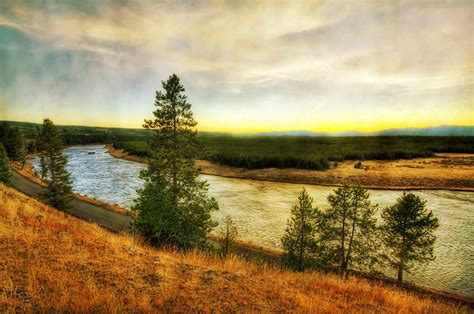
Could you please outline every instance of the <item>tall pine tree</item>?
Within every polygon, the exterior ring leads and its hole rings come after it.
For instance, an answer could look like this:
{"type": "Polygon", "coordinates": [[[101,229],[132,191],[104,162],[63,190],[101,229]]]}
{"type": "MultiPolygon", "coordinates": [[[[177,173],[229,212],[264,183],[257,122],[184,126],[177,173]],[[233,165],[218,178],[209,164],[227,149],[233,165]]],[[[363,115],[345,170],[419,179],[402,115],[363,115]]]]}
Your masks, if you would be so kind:
{"type": "Polygon", "coordinates": [[[199,171],[195,164],[195,160],[199,155],[201,147],[197,141],[195,128],[197,124],[194,118],[183,87],[177,75],[173,74],[168,80],[162,82],[164,91],[157,91],[154,105],[156,109],[153,113],[154,119],[145,121],[144,128],[153,130],[155,134],[150,144],[152,155],[148,168],[141,172],[140,176],[144,181],[144,187],[139,191],[139,195],[132,207],[134,214],[133,228],[143,234],[153,245],[170,245],[185,249],[206,246],[206,236],[216,224],[211,219],[211,212],[219,208],[215,199],[207,195],[208,189],[207,183],[198,179],[199,171]]]}
{"type": "Polygon", "coordinates": [[[71,206],[72,183],[70,177],[70,175],[65,168],[68,159],[62,153],[63,145],[61,136],[56,127],[50,119],[44,119],[43,125],[39,135],[39,139],[41,142],[42,151],[40,157],[41,175],[47,186],[46,191],[43,195],[47,203],[59,209],[64,209],[71,206]]]}
{"type": "Polygon", "coordinates": [[[0,182],[2,182],[7,185],[11,185],[11,172],[8,157],[3,145],[0,141],[0,182]]]}
{"type": "Polygon", "coordinates": [[[316,266],[316,260],[318,249],[318,240],[319,224],[321,216],[321,212],[316,208],[312,206],[313,199],[309,195],[305,188],[298,197],[298,204],[292,207],[291,211],[291,215],[288,221],[285,233],[281,240],[284,251],[283,260],[284,264],[298,271],[302,271],[308,268],[316,266]]]}
{"type": "Polygon", "coordinates": [[[380,227],[382,234],[382,240],[385,245],[384,250],[384,257],[391,267],[395,268],[398,273],[398,284],[402,284],[404,271],[409,271],[415,262],[425,263],[435,259],[433,250],[436,237],[433,232],[439,227],[438,219],[433,215],[432,211],[428,211],[426,207],[426,201],[422,201],[419,197],[411,193],[404,193],[393,206],[387,207],[383,210],[382,215],[383,223],[380,227]]]}

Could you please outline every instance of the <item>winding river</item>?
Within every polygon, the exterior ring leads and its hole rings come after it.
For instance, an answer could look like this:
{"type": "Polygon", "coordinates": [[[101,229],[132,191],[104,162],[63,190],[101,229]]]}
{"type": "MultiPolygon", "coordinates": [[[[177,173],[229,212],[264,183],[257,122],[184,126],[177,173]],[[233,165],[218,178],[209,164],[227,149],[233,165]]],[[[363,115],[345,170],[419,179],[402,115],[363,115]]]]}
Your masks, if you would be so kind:
{"type": "MultiPolygon", "coordinates": [[[[474,297],[474,193],[466,192],[424,190],[413,192],[427,201],[427,205],[439,219],[440,225],[436,233],[437,237],[435,252],[437,259],[429,264],[415,267],[411,274],[407,274],[406,279],[418,284],[464,295],[474,297]]],[[[221,222],[226,215],[231,215],[238,228],[240,239],[264,246],[276,248],[285,229],[290,210],[297,200],[297,196],[304,185],[230,178],[206,175],[201,175],[200,178],[209,182],[209,193],[218,200],[220,210],[213,214],[214,220],[221,222]]],[[[143,185],[137,174],[145,165],[130,161],[113,158],[102,145],[68,147],[65,152],[69,159],[67,167],[72,176],[74,191],[106,202],[118,204],[129,208],[136,196],[136,190],[143,185]]],[[[393,204],[402,192],[387,190],[370,190],[371,200],[381,208],[393,204]]],[[[328,207],[326,197],[334,188],[314,185],[305,186],[319,208],[328,207]]],[[[39,165],[37,159],[32,159],[32,163],[37,170],[39,165]]]]}

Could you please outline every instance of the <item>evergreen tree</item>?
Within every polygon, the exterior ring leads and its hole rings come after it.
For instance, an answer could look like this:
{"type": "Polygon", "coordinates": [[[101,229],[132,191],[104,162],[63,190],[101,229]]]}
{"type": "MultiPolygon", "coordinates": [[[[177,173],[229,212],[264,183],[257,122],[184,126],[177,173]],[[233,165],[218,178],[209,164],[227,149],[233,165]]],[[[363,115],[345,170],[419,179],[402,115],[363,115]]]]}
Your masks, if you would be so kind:
{"type": "Polygon", "coordinates": [[[419,197],[411,193],[404,192],[394,205],[384,209],[382,213],[383,224],[380,228],[382,235],[382,240],[385,246],[384,251],[384,259],[388,261],[389,265],[398,271],[398,283],[401,284],[403,280],[403,271],[409,271],[415,262],[425,263],[435,259],[433,251],[434,243],[436,239],[434,232],[439,225],[438,220],[433,214],[432,211],[428,211],[426,207],[426,201],[422,201],[419,197]]]}
{"type": "Polygon", "coordinates": [[[56,127],[50,119],[44,119],[43,125],[39,137],[43,150],[40,156],[41,175],[47,186],[44,196],[48,204],[59,209],[64,209],[70,207],[71,203],[72,183],[70,177],[70,175],[65,168],[68,159],[62,153],[63,146],[61,136],[56,127]]]}
{"type": "Polygon", "coordinates": [[[223,257],[227,257],[235,243],[235,241],[238,235],[237,227],[235,225],[230,215],[227,215],[224,220],[224,225],[220,230],[221,250],[223,257]]]}
{"type": "Polygon", "coordinates": [[[347,277],[349,270],[354,269],[361,271],[370,270],[375,263],[377,258],[376,237],[377,230],[375,214],[376,210],[376,206],[372,205],[369,199],[369,194],[367,190],[358,185],[343,185],[328,196],[328,200],[330,207],[324,215],[325,225],[323,229],[323,238],[327,248],[327,254],[343,278],[347,277]]]}
{"type": "Polygon", "coordinates": [[[2,142],[9,158],[13,161],[24,161],[26,155],[25,142],[24,136],[18,127],[13,127],[8,124],[4,122],[0,126],[0,142],[2,142]]]}
{"type": "Polygon", "coordinates": [[[302,271],[308,268],[316,266],[316,261],[318,246],[317,236],[319,228],[319,221],[321,214],[318,209],[312,206],[313,199],[309,195],[304,187],[298,198],[298,204],[292,207],[291,211],[291,215],[288,221],[285,233],[281,240],[284,253],[282,261],[286,265],[298,271],[302,271]]]}
{"type": "Polygon", "coordinates": [[[206,246],[206,234],[216,225],[211,219],[211,212],[219,208],[215,199],[207,195],[208,189],[207,182],[198,180],[199,171],[195,164],[195,159],[199,156],[201,147],[197,141],[195,128],[197,124],[193,117],[191,106],[187,101],[184,88],[180,83],[179,77],[174,74],[167,80],[162,82],[164,92],[156,91],[154,120],[145,120],[144,128],[154,130],[154,137],[150,144],[152,155],[148,168],[141,172],[140,176],[144,181],[144,186],[139,192],[139,196],[132,207],[134,214],[133,228],[143,234],[152,243],[156,245],[171,245],[185,249],[206,246]]]}
{"type": "Polygon", "coordinates": [[[5,183],[3,184],[10,185],[11,183],[11,172],[8,157],[6,152],[2,143],[0,143],[0,182],[5,183]]]}

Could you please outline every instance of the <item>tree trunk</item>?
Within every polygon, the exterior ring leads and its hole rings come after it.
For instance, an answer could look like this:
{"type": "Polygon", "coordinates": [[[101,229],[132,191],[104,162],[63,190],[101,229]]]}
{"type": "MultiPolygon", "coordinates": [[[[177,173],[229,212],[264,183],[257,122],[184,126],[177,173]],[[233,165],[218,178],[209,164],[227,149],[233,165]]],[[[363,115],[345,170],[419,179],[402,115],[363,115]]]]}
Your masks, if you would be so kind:
{"type": "Polygon", "coordinates": [[[401,286],[401,285],[403,281],[403,272],[405,261],[405,253],[406,255],[405,243],[406,241],[405,236],[403,236],[402,245],[399,256],[398,271],[397,284],[401,286]]]}
{"type": "Polygon", "coordinates": [[[176,213],[178,206],[178,204],[177,173],[177,160],[176,162],[177,154],[177,131],[178,133],[177,126],[176,117],[177,115],[174,101],[173,103],[173,111],[174,109],[173,116],[173,154],[172,159],[173,157],[172,164],[172,196],[173,208],[176,213]]]}
{"type": "Polygon", "coordinates": [[[347,253],[346,257],[344,259],[343,278],[343,279],[347,279],[348,267],[348,263],[350,258],[353,240],[354,235],[355,231],[356,220],[354,216],[351,234],[348,246],[347,253]]]}
{"type": "Polygon", "coordinates": [[[300,232],[299,251],[299,258],[298,267],[299,271],[301,271],[305,268],[303,266],[303,262],[304,256],[303,258],[304,252],[303,244],[304,240],[304,223],[305,221],[303,213],[301,213],[301,224],[300,228],[301,228],[300,232]]]}
{"type": "Polygon", "coordinates": [[[345,211],[343,214],[342,224],[341,239],[341,250],[340,254],[341,258],[341,265],[340,274],[344,279],[345,273],[344,275],[345,261],[345,217],[345,211]]]}
{"type": "Polygon", "coordinates": [[[404,261],[402,257],[398,266],[398,272],[397,283],[400,287],[402,285],[403,279],[403,275],[404,261]]]}

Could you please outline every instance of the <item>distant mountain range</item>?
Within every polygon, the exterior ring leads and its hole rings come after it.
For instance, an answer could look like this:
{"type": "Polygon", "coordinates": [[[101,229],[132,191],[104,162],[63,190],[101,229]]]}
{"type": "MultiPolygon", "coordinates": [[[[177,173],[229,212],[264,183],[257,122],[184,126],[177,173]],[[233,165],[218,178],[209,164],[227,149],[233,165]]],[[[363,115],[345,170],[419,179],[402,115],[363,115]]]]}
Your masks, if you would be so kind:
{"type": "Polygon", "coordinates": [[[373,132],[346,131],[340,132],[314,132],[305,130],[301,130],[277,132],[270,132],[256,133],[251,135],[270,136],[310,136],[331,137],[337,136],[344,137],[367,136],[474,136],[474,126],[449,126],[441,126],[421,128],[396,128],[373,132]]]}

